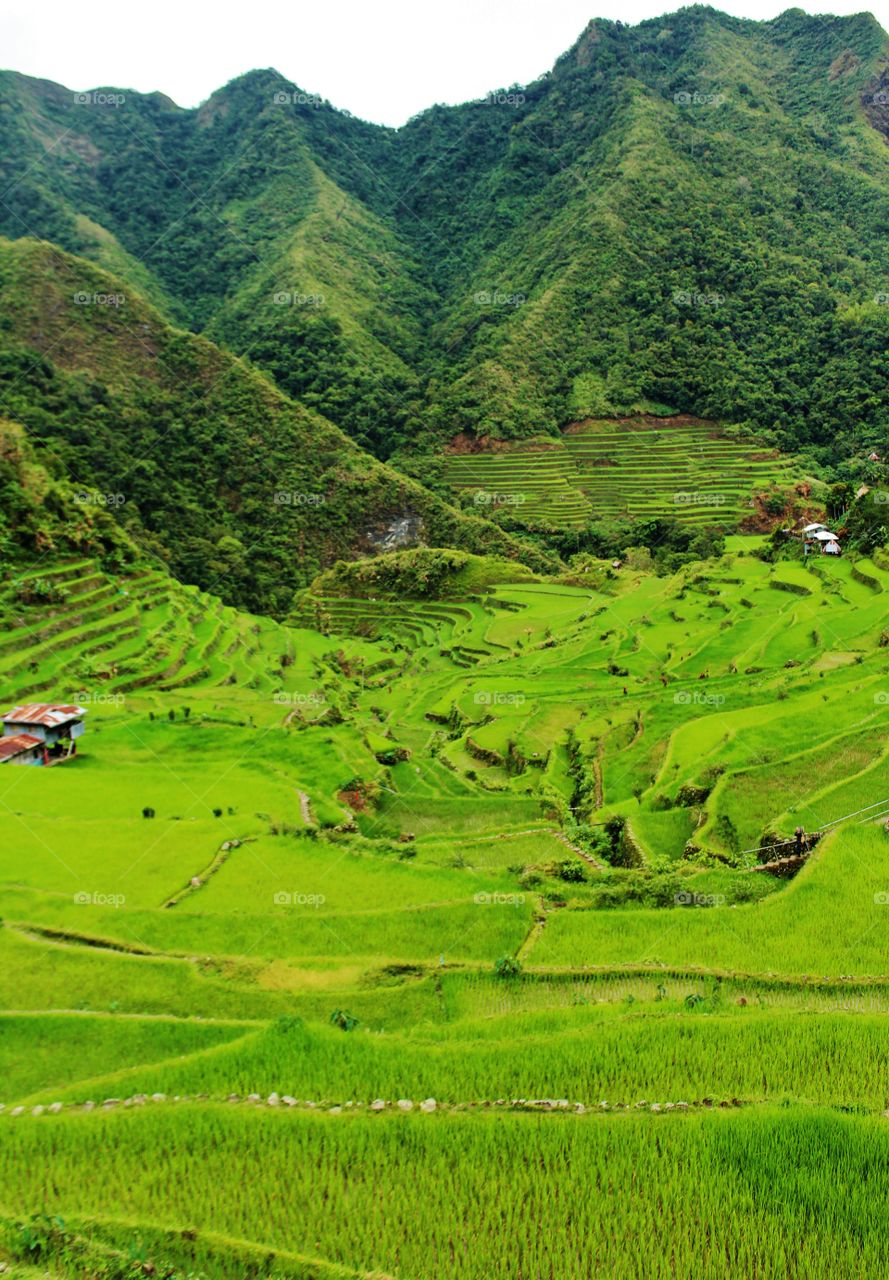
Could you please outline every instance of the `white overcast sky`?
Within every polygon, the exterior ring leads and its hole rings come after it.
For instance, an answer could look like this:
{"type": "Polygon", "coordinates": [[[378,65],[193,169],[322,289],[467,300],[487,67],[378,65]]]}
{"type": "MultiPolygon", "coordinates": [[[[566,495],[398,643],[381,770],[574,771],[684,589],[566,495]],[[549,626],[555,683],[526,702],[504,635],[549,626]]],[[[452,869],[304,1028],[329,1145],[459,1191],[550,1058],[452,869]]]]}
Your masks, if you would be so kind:
{"type": "MultiPolygon", "coordinates": [[[[545,71],[576,39],[589,19],[596,16],[633,22],[677,9],[679,4],[649,0],[425,0],[214,0],[152,0],[139,6],[128,0],[0,0],[0,66],[59,82],[76,91],[108,86],[166,93],[182,106],[195,106],[226,82],[249,69],[272,66],[301,88],[369,120],[396,126],[435,102],[459,103],[515,82],[526,83],[545,71]]],[[[790,0],[728,0],[717,7],[742,17],[770,18],[792,5],[790,0]]],[[[889,0],[867,5],[850,0],[829,0],[822,4],[797,6],[812,12],[855,13],[868,6],[885,28],[889,26],[889,0]]]]}

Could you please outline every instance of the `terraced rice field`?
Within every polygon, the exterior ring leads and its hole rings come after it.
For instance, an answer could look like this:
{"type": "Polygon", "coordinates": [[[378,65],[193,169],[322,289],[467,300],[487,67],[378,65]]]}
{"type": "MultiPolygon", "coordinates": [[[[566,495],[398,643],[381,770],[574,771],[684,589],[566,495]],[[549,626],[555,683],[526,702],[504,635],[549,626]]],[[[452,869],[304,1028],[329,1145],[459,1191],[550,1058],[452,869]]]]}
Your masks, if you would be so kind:
{"type": "Polygon", "coordinates": [[[452,454],[446,457],[445,478],[455,491],[466,490],[474,492],[476,502],[482,511],[506,506],[518,519],[555,526],[580,527],[593,518],[593,508],[581,488],[581,479],[570,452],[558,441],[526,442],[495,453],[452,454]]]}
{"type": "Polygon", "coordinates": [[[591,420],[570,426],[559,441],[526,442],[502,451],[447,455],[444,475],[454,490],[471,492],[480,507],[504,506],[526,523],[573,528],[608,517],[673,517],[685,523],[733,529],[751,512],[752,497],[790,484],[795,478],[792,461],[751,442],[727,436],[717,424],[685,417],[661,419],[648,417],[617,420],[591,420]]]}
{"type": "Polygon", "coordinates": [[[671,1277],[882,1275],[889,1083],[883,1048],[889,1005],[889,836],[889,649],[885,637],[889,560],[765,564],[755,539],[730,537],[727,556],[661,578],[623,571],[600,592],[551,580],[495,584],[464,598],[387,600],[304,593],[286,624],[242,615],[146,566],[119,578],[88,559],[60,562],[0,582],[2,702],[79,699],[88,723],[76,759],[51,769],[0,766],[0,1075],[0,1257],[16,1277],[322,1278],[671,1277]],[[762,868],[793,848],[796,825],[823,838],[783,876],[762,868]]]}

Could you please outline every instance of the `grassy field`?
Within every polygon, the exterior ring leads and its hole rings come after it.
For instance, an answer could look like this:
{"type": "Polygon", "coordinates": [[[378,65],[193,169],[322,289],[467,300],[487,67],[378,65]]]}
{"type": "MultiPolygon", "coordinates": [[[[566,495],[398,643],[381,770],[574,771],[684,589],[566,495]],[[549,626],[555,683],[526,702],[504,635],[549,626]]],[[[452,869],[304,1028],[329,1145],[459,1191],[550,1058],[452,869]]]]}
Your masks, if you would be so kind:
{"type": "Polygon", "coordinates": [[[12,1126],[0,1156],[0,1172],[13,1213],[37,1202],[72,1226],[92,1209],[91,1174],[98,1145],[106,1173],[104,1222],[88,1225],[96,1238],[119,1235],[121,1218],[187,1230],[192,1256],[203,1264],[204,1232],[266,1242],[268,1265],[287,1267],[294,1238],[308,1243],[305,1253],[372,1275],[483,1277],[514,1274],[517,1257],[525,1273],[582,1278],[591,1274],[702,1277],[752,1274],[819,1278],[882,1273],[887,1222],[884,1192],[889,1141],[884,1122],[815,1110],[683,1116],[543,1117],[481,1115],[337,1117],[184,1105],[181,1110],[28,1119],[12,1126]],[[540,1223],[554,1220],[554,1199],[559,1227],[541,1232],[540,1223]],[[14,1193],[8,1179],[19,1173],[14,1193]]]}
{"type": "Polygon", "coordinates": [[[624,569],[596,588],[468,574],[448,597],[347,593],[333,576],[300,597],[285,624],[239,614],[145,566],[119,578],[89,560],[57,561],[0,583],[2,701],[77,700],[88,712],[77,758],[58,768],[0,768],[0,894],[0,1255],[12,1276],[169,1277],[588,1277],[856,1276],[882,1273],[889,1076],[882,1048],[889,1005],[889,836],[889,670],[882,561],[764,562],[754,540],[735,537],[724,557],[660,578],[624,569]],[[800,825],[812,838],[806,856],[779,867],[800,825]]]}

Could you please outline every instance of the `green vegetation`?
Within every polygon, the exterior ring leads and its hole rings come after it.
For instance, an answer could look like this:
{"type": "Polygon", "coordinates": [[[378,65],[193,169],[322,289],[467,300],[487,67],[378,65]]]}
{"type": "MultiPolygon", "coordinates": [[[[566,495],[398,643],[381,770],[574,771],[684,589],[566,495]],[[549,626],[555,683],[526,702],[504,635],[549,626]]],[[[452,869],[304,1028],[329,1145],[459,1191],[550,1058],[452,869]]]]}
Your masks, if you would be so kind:
{"type": "Polygon", "coordinates": [[[753,24],[697,7],[636,27],[595,20],[549,75],[481,102],[429,110],[396,131],[364,123],[265,70],[238,79],[193,112],[156,95],[72,94],[50,83],[0,72],[0,499],[0,710],[33,700],[79,704],[87,729],[62,767],[0,766],[0,1271],[19,1280],[376,1280],[848,1278],[885,1273],[889,851],[889,523],[886,518],[886,38],[870,17],[784,16],[753,24]],[[821,517],[842,533],[844,557],[804,555],[800,527],[821,517]]]}
{"type": "MultiPolygon", "coordinates": [[[[264,1238],[267,1264],[288,1276],[294,1239],[313,1242],[304,1252],[372,1274],[449,1275],[471,1279],[510,1274],[518,1256],[539,1270],[579,1279],[589,1275],[590,1258],[605,1274],[698,1277],[724,1276],[727,1258],[733,1273],[753,1274],[765,1258],[779,1260],[783,1275],[824,1279],[838,1275],[879,1274],[884,1252],[886,1131],[879,1119],[795,1110],[747,1115],[535,1119],[521,1116],[343,1117],[278,1114],[185,1106],[180,1111],[23,1119],[9,1125],[0,1159],[0,1177],[14,1213],[41,1196],[63,1221],[90,1213],[94,1145],[100,1145],[107,1174],[105,1219],[87,1225],[98,1239],[121,1237],[123,1221],[134,1216],[151,1224],[169,1211],[171,1182],[175,1188],[175,1223],[200,1267],[218,1231],[232,1240],[228,1276],[239,1274],[236,1240],[264,1238]],[[539,1231],[551,1213],[554,1184],[573,1207],[557,1231],[539,1231]],[[492,1204],[504,1218],[504,1231],[490,1231],[492,1204]],[[633,1197],[614,1193],[632,1182],[633,1197]],[[250,1195],[241,1181],[250,1170],[250,1195]]],[[[297,1275],[327,1275],[324,1267],[297,1275]]]]}
{"type": "Polygon", "coordinates": [[[714,424],[690,419],[648,417],[572,424],[559,441],[522,442],[512,447],[447,454],[443,477],[467,507],[485,513],[507,527],[529,527],[541,532],[564,528],[578,533],[577,545],[607,540],[609,523],[615,536],[656,548],[665,540],[650,533],[652,521],[674,520],[691,528],[732,530],[743,520],[752,527],[779,516],[792,519],[798,506],[805,511],[798,494],[811,495],[812,483],[798,481],[798,493],[789,486],[794,477],[787,459],[752,439],[731,438],[714,424]]]}
{"type": "MultiPolygon", "coordinates": [[[[85,96],[10,71],[2,74],[0,233],[39,238],[94,261],[178,322],[251,357],[292,397],[334,422],[381,458],[396,455],[416,474],[429,473],[428,457],[456,433],[533,440],[579,420],[637,413],[691,413],[745,428],[792,454],[802,451],[839,479],[867,479],[867,454],[885,439],[888,264],[883,209],[889,184],[884,33],[868,14],[837,18],[791,10],[768,22],[750,22],[698,5],[636,26],[596,18],[548,73],[529,85],[497,90],[481,101],[427,110],[396,131],[362,122],[272,71],[253,71],[219,90],[200,108],[183,111],[162,95],[107,91],[85,96]]],[[[570,524],[586,512],[570,485],[553,476],[545,506],[570,524]]]]}
{"type": "Polygon", "coordinates": [[[721,1274],[726,1248],[742,1270],[769,1269],[793,1252],[801,1275],[858,1275],[882,1247],[879,1198],[849,1199],[862,1169],[879,1160],[889,1088],[881,1047],[889,990],[882,924],[885,899],[882,763],[889,744],[882,560],[762,560],[763,540],[731,537],[725,556],[657,577],[630,566],[581,588],[499,561],[442,549],[398,552],[324,572],[284,624],[244,614],[134,558],[124,574],[88,555],[13,566],[3,586],[0,670],[8,700],[70,696],[88,709],[78,757],[55,769],[3,767],[0,779],[3,818],[0,1061],[3,1066],[0,1254],[17,1274],[132,1276],[134,1265],[233,1280],[257,1257],[279,1276],[433,1275],[445,1256],[449,1275],[511,1274],[516,1257],[562,1275],[588,1275],[591,1256],[614,1275],[674,1275],[678,1249],[688,1278],[721,1274]],[[517,1209],[510,1237],[463,1249],[467,1218],[494,1196],[517,1209]],[[782,876],[755,868],[793,852],[795,826],[827,834],[782,876]],[[728,1224],[717,1239],[686,1224],[693,1207],[728,1224]],[[638,1261],[629,1241],[657,1217],[657,1246],[638,1261]],[[570,1224],[546,1214],[556,1190],[575,1206],[570,1224]],[[605,1193],[635,1170],[633,1202],[605,1193]],[[329,1198],[323,1218],[307,1208],[308,1188],[329,1198]],[[336,1186],[349,1174],[349,1233],[336,1186]],[[447,1161],[456,1141],[462,1151],[458,1184],[447,1161]]]}
{"type": "MultiPolygon", "coordinates": [[[[66,540],[79,548],[87,543],[85,509],[113,513],[126,530],[182,580],[219,593],[231,604],[284,614],[296,589],[339,558],[428,543],[526,560],[534,568],[551,569],[559,562],[476,517],[462,515],[411,479],[365,454],[333,425],[279,392],[268,378],[204,340],[174,328],[136,294],[90,264],[33,241],[0,242],[0,305],[5,319],[0,348],[0,388],[7,413],[26,428],[40,462],[58,483],[76,491],[76,518],[66,540]]],[[[53,543],[53,530],[38,529],[31,546],[42,552],[53,543]]]]}

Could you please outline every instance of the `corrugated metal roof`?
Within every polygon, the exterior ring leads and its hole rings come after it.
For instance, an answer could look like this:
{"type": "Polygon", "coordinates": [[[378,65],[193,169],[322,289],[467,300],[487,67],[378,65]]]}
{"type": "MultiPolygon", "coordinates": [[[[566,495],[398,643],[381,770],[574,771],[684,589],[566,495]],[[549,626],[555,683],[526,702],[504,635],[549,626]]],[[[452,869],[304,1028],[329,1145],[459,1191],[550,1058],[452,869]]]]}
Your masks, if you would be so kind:
{"type": "Polygon", "coordinates": [[[43,745],[41,739],[25,733],[20,735],[0,737],[0,761],[5,760],[34,747],[39,747],[43,745]]]}
{"type": "Polygon", "coordinates": [[[58,727],[73,719],[78,719],[86,714],[86,709],[72,704],[26,704],[16,707],[2,715],[3,722],[14,724],[37,724],[51,728],[58,727]]]}

